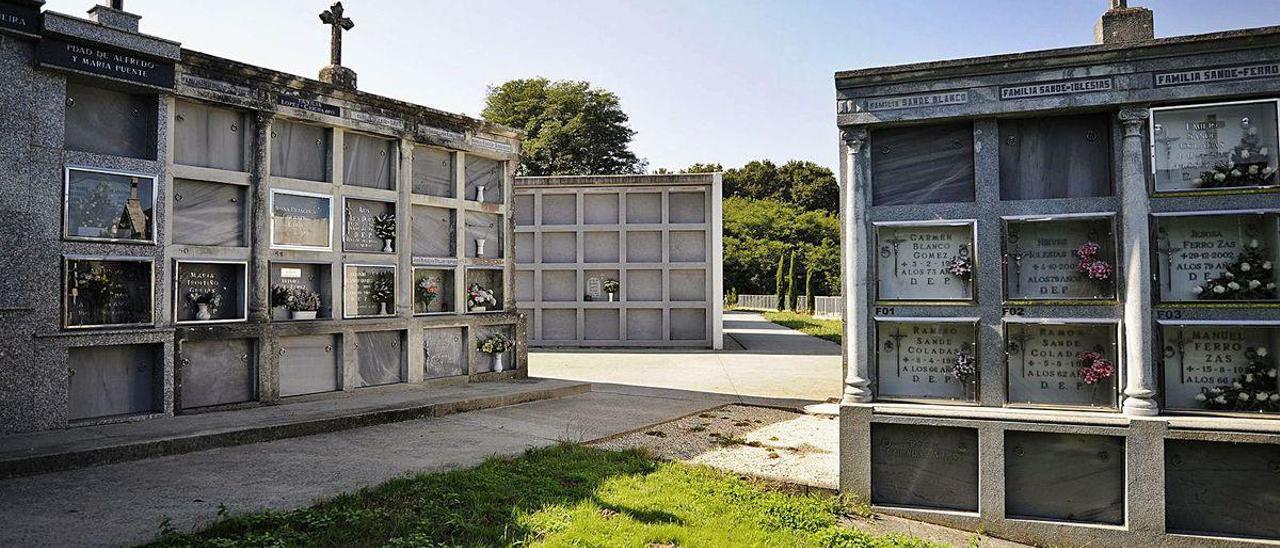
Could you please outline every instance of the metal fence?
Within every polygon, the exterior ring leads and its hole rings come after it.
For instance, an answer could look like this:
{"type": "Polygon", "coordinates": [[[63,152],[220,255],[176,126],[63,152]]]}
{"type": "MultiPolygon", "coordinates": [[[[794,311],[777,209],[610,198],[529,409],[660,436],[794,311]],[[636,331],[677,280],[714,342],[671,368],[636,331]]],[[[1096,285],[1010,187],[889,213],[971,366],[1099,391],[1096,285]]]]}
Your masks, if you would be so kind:
{"type": "Polygon", "coordinates": [[[814,306],[813,315],[816,318],[833,319],[841,319],[843,315],[844,305],[844,299],[840,296],[816,296],[814,299],[814,306]]]}
{"type": "MultiPolygon", "coordinates": [[[[839,296],[812,296],[813,308],[812,313],[814,317],[828,319],[842,319],[844,304],[843,299],[839,296]]],[[[735,308],[742,310],[774,311],[778,309],[778,297],[774,295],[738,295],[738,300],[735,308]]],[[[797,304],[801,312],[806,312],[803,298],[799,298],[797,304]]]]}
{"type": "Polygon", "coordinates": [[[778,309],[778,297],[775,295],[739,295],[735,309],[752,310],[775,311],[778,309]]]}

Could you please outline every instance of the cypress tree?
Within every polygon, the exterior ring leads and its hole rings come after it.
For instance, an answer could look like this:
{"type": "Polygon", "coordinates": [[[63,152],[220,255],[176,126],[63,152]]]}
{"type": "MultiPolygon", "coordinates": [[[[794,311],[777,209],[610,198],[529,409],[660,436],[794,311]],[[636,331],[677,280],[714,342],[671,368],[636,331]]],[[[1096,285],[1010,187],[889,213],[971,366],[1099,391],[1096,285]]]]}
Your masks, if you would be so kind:
{"type": "Polygon", "coordinates": [[[805,295],[804,309],[809,312],[812,313],[813,298],[811,292],[812,267],[805,269],[805,278],[804,297],[805,295]]]}
{"type": "Polygon", "coordinates": [[[794,310],[796,306],[795,279],[795,252],[793,249],[790,253],[790,259],[787,276],[786,308],[794,310]]]}
{"type": "Polygon", "coordinates": [[[785,254],[780,256],[775,277],[775,294],[777,298],[777,310],[781,311],[785,308],[784,303],[783,272],[785,258],[785,254]]]}

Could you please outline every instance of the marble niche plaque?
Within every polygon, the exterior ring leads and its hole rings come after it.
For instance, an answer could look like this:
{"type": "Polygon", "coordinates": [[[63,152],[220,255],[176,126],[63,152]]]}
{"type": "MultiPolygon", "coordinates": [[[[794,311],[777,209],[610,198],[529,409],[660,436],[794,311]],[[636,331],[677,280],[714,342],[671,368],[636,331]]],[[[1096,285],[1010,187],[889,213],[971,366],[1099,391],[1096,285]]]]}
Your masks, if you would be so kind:
{"type": "Polygon", "coordinates": [[[1280,522],[1276,513],[1280,505],[1280,445],[1260,443],[1237,443],[1170,439],[1165,441],[1165,504],[1166,528],[1171,532],[1219,536],[1233,536],[1258,539],[1280,540],[1280,522]]]}
{"type": "Polygon", "coordinates": [[[1271,401],[1269,396],[1280,391],[1276,378],[1269,375],[1279,365],[1275,353],[1280,347],[1280,327],[1231,325],[1163,325],[1161,329],[1164,407],[1173,410],[1232,412],[1280,412],[1280,399],[1271,401]],[[1268,401],[1262,402],[1255,400],[1259,392],[1268,393],[1268,401]],[[1240,401],[1241,392],[1249,395],[1248,400],[1240,401]],[[1235,383],[1240,383],[1241,389],[1235,389],[1235,383]]]}
{"type": "Polygon", "coordinates": [[[177,261],[175,278],[174,307],[175,322],[182,323],[222,322],[247,320],[247,262],[199,262],[177,261]]]}
{"type": "Polygon", "coordinates": [[[415,314],[454,312],[454,271],[450,269],[419,268],[415,266],[413,294],[415,314]]]}
{"type": "Polygon", "coordinates": [[[972,225],[888,226],[877,227],[876,259],[877,263],[877,295],[880,300],[933,301],[938,300],[968,301],[973,299],[972,281],[976,273],[972,225]]]}
{"type": "Polygon", "coordinates": [[[377,189],[394,190],[396,185],[395,168],[398,163],[397,145],[395,141],[349,132],[343,134],[343,151],[344,175],[343,184],[377,189]]]}
{"type": "Polygon", "coordinates": [[[317,293],[320,297],[320,309],[316,311],[316,318],[332,318],[331,276],[329,264],[315,263],[283,263],[271,262],[270,267],[269,281],[272,292],[272,321],[283,321],[292,319],[292,315],[282,297],[279,293],[286,290],[298,290],[303,289],[317,293]]]}
{"type": "Polygon", "coordinates": [[[271,224],[271,247],[289,249],[309,249],[328,250],[331,246],[331,198],[327,196],[279,191],[273,191],[271,198],[272,219],[271,224]]]}
{"type": "Polygon", "coordinates": [[[1277,102],[1265,101],[1216,104],[1192,107],[1160,108],[1152,109],[1152,134],[1156,192],[1168,192],[1271,186],[1277,185],[1277,151],[1280,140],[1277,131],[1277,102]]]}
{"type": "Polygon", "coordinates": [[[247,246],[246,229],[248,218],[248,186],[174,178],[174,207],[172,235],[174,244],[239,247],[247,246]]]}
{"type": "Polygon", "coordinates": [[[396,209],[396,203],[350,198],[345,198],[344,203],[344,226],[343,249],[347,251],[382,253],[394,253],[396,242],[394,236],[385,240],[378,234],[377,224],[389,220],[394,226],[396,209]]]}
{"type": "Polygon", "coordinates": [[[98,345],[68,349],[68,389],[67,393],[68,417],[71,421],[116,416],[131,415],[158,411],[160,396],[157,389],[162,380],[160,372],[162,365],[160,344],[131,344],[127,345],[98,345]]]}
{"type": "Polygon", "coordinates": [[[412,193],[452,198],[456,195],[456,154],[446,150],[429,147],[418,146],[414,148],[412,166],[412,193]]]}
{"type": "Polygon", "coordinates": [[[474,258],[499,259],[503,257],[503,243],[504,221],[503,216],[472,211],[466,211],[465,218],[466,256],[474,258]]]}
{"type": "Polygon", "coordinates": [[[430,379],[465,375],[467,371],[467,352],[465,346],[466,336],[464,327],[448,327],[444,328],[424,328],[424,378],[430,379]]]}
{"type": "Polygon", "coordinates": [[[881,423],[872,423],[871,430],[871,502],[875,504],[966,511],[978,511],[978,434],[977,429],[881,423]]]}
{"type": "Polygon", "coordinates": [[[503,189],[505,177],[505,162],[486,158],[472,154],[466,154],[465,169],[465,199],[484,203],[501,204],[504,199],[503,189]]]}
{"type": "Polygon", "coordinates": [[[414,205],[412,209],[412,256],[416,262],[424,262],[436,259],[456,259],[456,210],[438,207],[414,205]]]}
{"type": "Polygon", "coordinates": [[[64,267],[64,327],[70,328],[145,325],[153,323],[153,264],[150,259],[134,258],[99,259],[95,258],[67,258],[64,267]]]}
{"type": "Polygon", "coordinates": [[[1280,264],[1280,213],[1253,214],[1239,213],[1228,215],[1205,215],[1174,217],[1157,217],[1154,251],[1158,254],[1159,294],[1161,302],[1224,301],[1261,301],[1272,302],[1280,300],[1276,285],[1280,278],[1275,275],[1276,266],[1280,264]]]}
{"type": "Polygon", "coordinates": [[[1004,249],[1005,255],[1004,290],[1007,300],[1081,300],[1114,299],[1116,294],[1116,246],[1110,219],[1074,219],[1069,220],[1029,221],[1006,221],[1004,249]]]}
{"type": "Polygon", "coordinates": [[[402,333],[398,331],[356,332],[355,358],[356,364],[356,387],[378,386],[403,382],[404,378],[401,366],[402,359],[401,346],[402,333]]]}
{"type": "Polygon", "coordinates": [[[368,265],[346,264],[344,268],[343,301],[345,318],[391,316],[396,314],[396,294],[395,267],[390,265],[368,265]]]}
{"type": "Polygon", "coordinates": [[[154,241],[154,222],[153,218],[155,178],[148,175],[92,170],[77,168],[66,168],[66,191],[64,236],[68,239],[149,243],[154,241]]]}
{"type": "Polygon", "coordinates": [[[965,379],[956,378],[957,353],[965,359],[976,360],[975,344],[976,329],[971,322],[904,322],[882,321],[877,324],[877,386],[880,399],[918,399],[966,402],[977,401],[976,388],[981,367],[975,363],[974,372],[965,379]]]}
{"type": "Polygon", "coordinates": [[[1007,431],[1005,435],[1005,510],[1009,517],[1120,525],[1125,520],[1125,442],[1124,437],[1034,432],[1007,431]]]}
{"type": "Polygon", "coordinates": [[[1006,323],[1006,362],[1008,369],[1008,402],[1016,404],[1113,408],[1117,405],[1119,366],[1115,327],[1110,325],[1063,324],[1030,324],[1006,323]]]}
{"type": "Polygon", "coordinates": [[[328,180],[328,173],[331,142],[331,131],[325,128],[278,119],[272,121],[271,134],[271,161],[270,172],[272,176],[323,182],[328,180]]]}

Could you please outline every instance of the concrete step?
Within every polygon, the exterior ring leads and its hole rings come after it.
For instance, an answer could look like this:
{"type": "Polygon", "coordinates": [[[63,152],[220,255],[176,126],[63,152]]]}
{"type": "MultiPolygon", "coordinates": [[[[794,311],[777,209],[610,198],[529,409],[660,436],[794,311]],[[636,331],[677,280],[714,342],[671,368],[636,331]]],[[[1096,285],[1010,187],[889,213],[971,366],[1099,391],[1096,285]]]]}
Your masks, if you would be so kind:
{"type": "Polygon", "coordinates": [[[260,442],[451,414],[582,394],[591,391],[590,383],[549,379],[518,379],[437,387],[398,385],[336,393],[317,399],[237,410],[174,416],[141,421],[71,428],[63,430],[0,436],[0,478],[8,478],[260,442]]]}

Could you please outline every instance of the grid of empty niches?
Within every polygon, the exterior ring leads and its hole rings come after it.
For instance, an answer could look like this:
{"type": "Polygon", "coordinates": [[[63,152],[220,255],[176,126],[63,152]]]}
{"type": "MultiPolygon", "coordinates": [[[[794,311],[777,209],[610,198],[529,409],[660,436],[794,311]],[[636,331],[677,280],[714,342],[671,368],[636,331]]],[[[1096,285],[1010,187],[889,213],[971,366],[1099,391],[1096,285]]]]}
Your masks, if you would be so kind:
{"type": "Polygon", "coordinates": [[[714,315],[709,298],[714,289],[710,185],[683,187],[517,188],[515,199],[516,302],[534,312],[529,336],[531,345],[644,346],[704,346],[712,344],[714,315]]]}
{"type": "Polygon", "coordinates": [[[1277,124],[1274,100],[1152,109],[1151,226],[1121,227],[1114,181],[1118,180],[1119,128],[1106,113],[875,129],[870,134],[873,299],[874,390],[876,400],[1118,411],[1125,379],[1121,325],[1124,266],[1117,261],[1123,230],[1150,230],[1158,325],[1158,371],[1165,410],[1262,415],[1280,412],[1274,352],[1280,345],[1280,320],[1273,268],[1280,260],[1280,211],[1254,209],[1276,184],[1277,124]],[[974,149],[982,140],[999,151],[974,149]]]}

